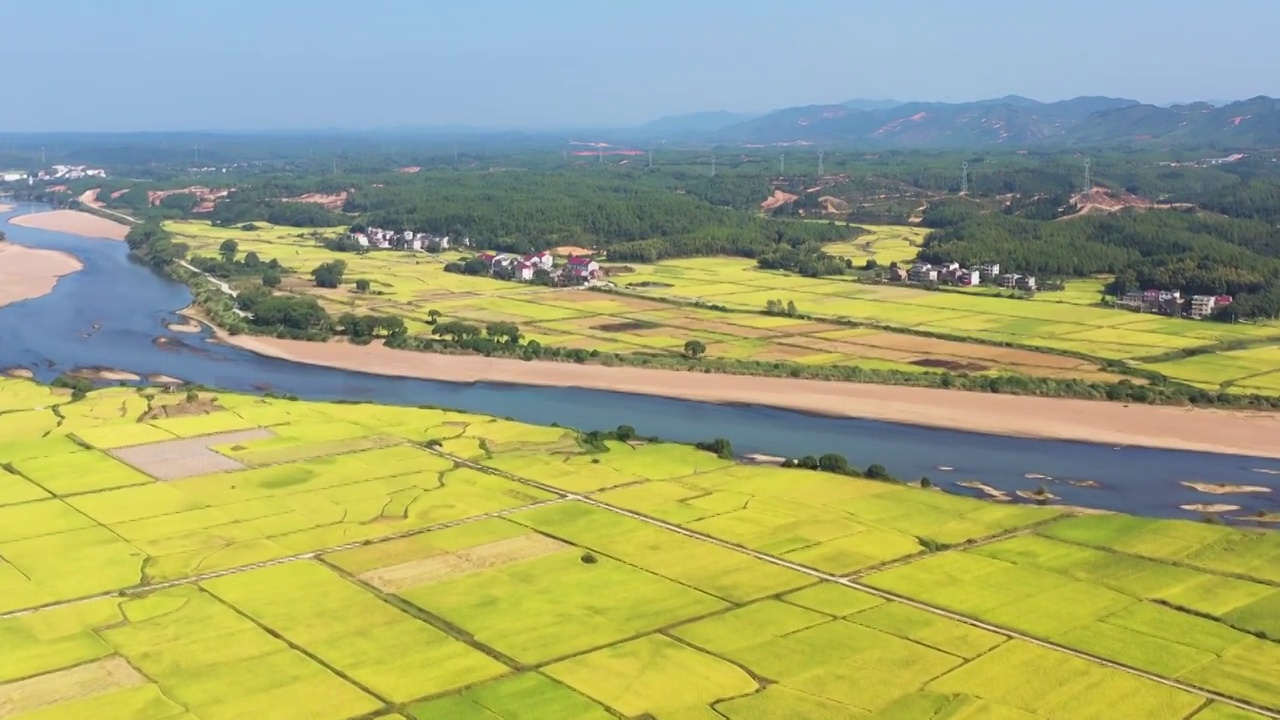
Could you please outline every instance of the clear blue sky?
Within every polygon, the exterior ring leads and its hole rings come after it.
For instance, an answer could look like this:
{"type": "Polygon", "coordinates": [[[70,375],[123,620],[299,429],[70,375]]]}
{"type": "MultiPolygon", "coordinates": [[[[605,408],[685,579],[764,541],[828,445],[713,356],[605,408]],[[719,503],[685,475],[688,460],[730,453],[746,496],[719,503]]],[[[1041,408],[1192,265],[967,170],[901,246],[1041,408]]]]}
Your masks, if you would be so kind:
{"type": "Polygon", "coordinates": [[[0,4],[0,63],[11,72],[4,79],[0,131],[314,128],[462,124],[535,128],[634,124],[672,113],[722,109],[755,112],[793,105],[870,98],[959,101],[1016,93],[1040,99],[1106,94],[1154,102],[1280,95],[1280,52],[1274,43],[1280,12],[1277,0],[1075,0],[1063,3],[1019,0],[586,0],[17,0],[0,4]]]}

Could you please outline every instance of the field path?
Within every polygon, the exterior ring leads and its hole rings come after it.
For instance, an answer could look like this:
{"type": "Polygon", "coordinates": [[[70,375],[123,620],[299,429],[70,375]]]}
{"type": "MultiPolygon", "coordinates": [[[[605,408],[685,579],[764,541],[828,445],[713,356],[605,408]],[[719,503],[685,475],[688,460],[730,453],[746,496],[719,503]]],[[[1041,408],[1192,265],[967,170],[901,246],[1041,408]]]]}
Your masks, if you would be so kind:
{"type": "Polygon", "coordinates": [[[1213,701],[1279,720],[1280,712],[1229,697],[1172,679],[1166,678],[1096,656],[991,624],[867,585],[849,577],[833,575],[720,539],[658,519],[611,505],[577,493],[569,493],[547,485],[488,467],[433,449],[431,451],[462,466],[559,495],[564,500],[577,501],[660,527],[687,537],[745,554],[760,560],[801,573],[816,579],[840,584],[883,599],[900,603],[929,613],[1043,648],[1063,653],[1095,664],[1124,672],[1213,701]]]}
{"type": "MultiPolygon", "coordinates": [[[[270,560],[155,584],[147,584],[0,614],[0,620],[28,615],[42,611],[110,597],[127,597],[134,594],[199,583],[212,579],[302,560],[310,560],[326,554],[380,543],[502,516],[542,506],[565,502],[579,502],[659,527],[686,537],[745,554],[759,560],[800,573],[817,580],[840,584],[882,599],[895,602],[970,626],[1136,676],[1213,701],[1279,720],[1280,712],[1157,675],[956,613],[858,582],[862,574],[843,576],[830,574],[658,519],[608,504],[583,494],[565,491],[546,484],[496,469],[432,448],[424,448],[429,452],[470,469],[544,491],[556,497],[552,499],[437,524],[270,560]]],[[[1000,538],[986,538],[964,547],[992,542],[1000,538]]],[[[1015,531],[998,537],[1002,538],[1021,534],[1015,531]]]]}

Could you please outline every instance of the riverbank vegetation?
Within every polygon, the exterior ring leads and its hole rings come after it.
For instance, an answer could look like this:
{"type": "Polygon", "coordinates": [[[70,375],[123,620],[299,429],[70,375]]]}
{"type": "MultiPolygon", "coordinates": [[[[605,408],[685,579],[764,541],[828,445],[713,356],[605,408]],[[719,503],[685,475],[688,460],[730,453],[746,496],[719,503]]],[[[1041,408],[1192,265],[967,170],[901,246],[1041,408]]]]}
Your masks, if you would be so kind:
{"type": "Polygon", "coordinates": [[[1280,711],[1273,636],[1280,534],[1175,520],[1083,515],[1029,502],[996,503],[849,474],[843,457],[816,461],[823,473],[736,463],[725,440],[696,448],[641,437],[630,427],[594,434],[435,409],[307,402],[212,391],[111,388],[83,393],[0,378],[0,517],[4,531],[0,632],[10,640],[0,682],[20,714],[161,717],[235,715],[340,720],[351,716],[462,717],[479,711],[509,720],[548,706],[567,717],[848,716],[914,717],[945,712],[1044,719],[1113,713],[1121,700],[1126,719],[1220,718],[1230,705],[1201,697],[1210,691],[1247,707],[1280,711]],[[221,687],[249,682],[258,690],[227,700],[221,687]],[[1179,683],[1166,686],[1107,664],[1116,663],[1179,683]],[[252,652],[227,665],[227,639],[252,652]]]}
{"type": "MultiPolygon", "coordinates": [[[[262,226],[257,232],[182,223],[165,226],[202,254],[220,252],[229,238],[236,238],[236,250],[265,258],[285,258],[300,271],[343,259],[344,275],[368,280],[368,289],[345,283],[336,288],[317,287],[312,278],[288,275],[263,322],[234,321],[229,330],[317,340],[343,333],[362,342],[380,338],[395,348],[439,352],[469,352],[534,360],[559,360],[625,366],[893,384],[1118,401],[1271,407],[1274,403],[1261,380],[1248,388],[1171,381],[1131,359],[1224,342],[1266,342],[1270,328],[1195,323],[1128,314],[1089,306],[1090,293],[1063,293],[1071,302],[1051,302],[1052,292],[1031,301],[860,284],[851,278],[822,280],[754,269],[750,260],[696,259],[630,265],[611,277],[617,290],[612,294],[526,285],[445,271],[451,258],[398,252],[334,253],[307,232],[262,226]],[[497,339],[485,331],[495,322],[517,327],[520,341],[497,339]],[[704,349],[695,355],[684,351],[694,341],[704,349]],[[975,330],[980,317],[991,330],[975,330]],[[342,322],[348,316],[368,319],[342,322]]],[[[875,254],[881,228],[874,228],[851,247],[875,254]]],[[[251,304],[268,296],[248,285],[239,309],[251,313],[251,304]]],[[[215,300],[216,315],[227,319],[227,302],[215,300]]]]}

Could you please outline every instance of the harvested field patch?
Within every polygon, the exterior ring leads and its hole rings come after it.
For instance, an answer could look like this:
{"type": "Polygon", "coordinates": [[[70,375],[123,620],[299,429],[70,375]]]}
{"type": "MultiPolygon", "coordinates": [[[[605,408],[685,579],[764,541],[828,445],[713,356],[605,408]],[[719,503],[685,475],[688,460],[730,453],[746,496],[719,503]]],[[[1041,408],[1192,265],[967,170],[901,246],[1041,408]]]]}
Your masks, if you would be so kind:
{"type": "Polygon", "coordinates": [[[957,360],[947,360],[939,358],[923,358],[910,361],[910,364],[920,367],[924,367],[932,369],[942,369],[954,372],[981,372],[989,369],[989,367],[973,363],[962,362],[957,360]]]}
{"type": "Polygon", "coordinates": [[[217,434],[182,440],[167,441],[116,449],[110,452],[113,456],[159,480],[175,480],[183,478],[244,469],[244,464],[211,450],[215,445],[227,445],[271,438],[273,434],[265,428],[217,434]]]}
{"type": "Polygon", "coordinates": [[[16,717],[62,703],[94,696],[117,690],[144,685],[150,682],[121,657],[113,657],[15,682],[0,685],[0,718],[16,717]]]}
{"type": "Polygon", "coordinates": [[[593,329],[609,333],[620,333],[635,332],[645,330],[661,329],[661,326],[641,321],[626,321],[592,325],[593,329]]]}
{"type": "Polygon", "coordinates": [[[501,540],[432,557],[407,562],[366,572],[359,575],[360,579],[385,592],[396,593],[414,587],[457,577],[551,554],[567,548],[563,543],[540,534],[531,533],[517,537],[501,540]]]}

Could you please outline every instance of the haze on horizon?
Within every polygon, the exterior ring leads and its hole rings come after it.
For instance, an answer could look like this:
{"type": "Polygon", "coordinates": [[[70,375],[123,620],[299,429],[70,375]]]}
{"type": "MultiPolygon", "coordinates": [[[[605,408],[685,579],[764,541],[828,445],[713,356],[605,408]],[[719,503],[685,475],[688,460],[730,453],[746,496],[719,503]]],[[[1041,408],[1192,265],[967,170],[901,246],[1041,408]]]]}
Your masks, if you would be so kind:
{"type": "Polygon", "coordinates": [[[461,125],[521,129],[630,126],[668,115],[711,110],[750,112],[854,98],[963,101],[1017,94],[1044,100],[1103,94],[1159,103],[1280,95],[1280,60],[1271,35],[1280,22],[1280,7],[1273,0],[1167,1],[1154,8],[1147,0],[1080,0],[1067,6],[1008,0],[974,0],[961,4],[926,1],[809,0],[800,7],[761,0],[656,0],[601,3],[597,0],[482,0],[449,4],[408,0],[273,0],[223,0],[217,4],[139,0],[65,0],[59,3],[10,3],[0,11],[0,64],[7,69],[0,132],[363,128],[461,125]]]}

